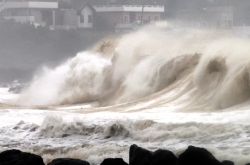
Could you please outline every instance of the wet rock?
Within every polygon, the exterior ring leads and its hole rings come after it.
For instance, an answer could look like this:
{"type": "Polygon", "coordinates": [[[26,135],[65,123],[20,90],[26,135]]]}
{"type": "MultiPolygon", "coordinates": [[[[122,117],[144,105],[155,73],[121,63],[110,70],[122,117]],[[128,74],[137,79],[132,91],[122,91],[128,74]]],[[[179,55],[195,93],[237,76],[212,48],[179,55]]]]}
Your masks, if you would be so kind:
{"type": "Polygon", "coordinates": [[[177,163],[177,165],[224,165],[216,159],[210,152],[203,148],[193,147],[195,146],[189,146],[187,150],[179,156],[177,163]]]}
{"type": "Polygon", "coordinates": [[[226,165],[234,165],[234,162],[227,160],[225,160],[221,162],[223,163],[221,164],[226,165]]]}
{"type": "Polygon", "coordinates": [[[0,165],[44,165],[43,159],[39,156],[34,154],[23,152],[19,150],[8,150],[1,153],[0,154],[0,165]]]}
{"type": "Polygon", "coordinates": [[[152,155],[152,152],[137,146],[138,145],[133,144],[130,148],[129,155],[129,164],[132,165],[141,165],[145,164],[152,155]]]}
{"type": "Polygon", "coordinates": [[[150,165],[175,165],[177,161],[177,157],[170,151],[166,150],[158,150],[153,153],[153,154],[150,158],[147,164],[150,165]]]}
{"type": "Polygon", "coordinates": [[[121,158],[108,158],[104,160],[100,165],[129,165],[121,158]]]}
{"type": "Polygon", "coordinates": [[[154,152],[152,152],[142,148],[135,145],[133,145],[130,147],[129,160],[129,164],[132,165],[175,165],[177,160],[176,156],[170,151],[166,150],[158,150],[154,152]]]}
{"type": "Polygon", "coordinates": [[[89,162],[78,159],[64,158],[60,158],[52,160],[49,164],[48,162],[48,165],[90,165],[89,162]]]}

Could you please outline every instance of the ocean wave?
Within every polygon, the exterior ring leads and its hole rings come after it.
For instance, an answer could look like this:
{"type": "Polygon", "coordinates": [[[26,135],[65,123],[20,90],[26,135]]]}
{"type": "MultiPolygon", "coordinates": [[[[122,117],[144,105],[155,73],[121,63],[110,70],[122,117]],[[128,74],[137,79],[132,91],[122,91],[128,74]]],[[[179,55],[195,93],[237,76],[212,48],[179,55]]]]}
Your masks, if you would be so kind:
{"type": "Polygon", "coordinates": [[[148,27],[129,34],[127,34],[119,38],[103,41],[98,44],[91,50],[76,54],[78,55],[57,67],[52,69],[44,68],[42,73],[35,76],[30,86],[23,91],[17,103],[27,105],[56,105],[98,102],[100,106],[107,106],[133,102],[140,102],[144,99],[156,100],[155,105],[166,105],[175,102],[182,97],[186,98],[177,104],[185,104],[186,110],[198,109],[208,109],[212,110],[228,108],[246,101],[250,99],[250,83],[249,79],[250,67],[250,41],[235,38],[231,36],[222,36],[219,32],[211,31],[194,30],[188,32],[180,30],[175,30],[163,31],[148,27]],[[159,99],[164,97],[165,100],[159,99]],[[187,83],[189,84],[183,89],[187,83]]]}

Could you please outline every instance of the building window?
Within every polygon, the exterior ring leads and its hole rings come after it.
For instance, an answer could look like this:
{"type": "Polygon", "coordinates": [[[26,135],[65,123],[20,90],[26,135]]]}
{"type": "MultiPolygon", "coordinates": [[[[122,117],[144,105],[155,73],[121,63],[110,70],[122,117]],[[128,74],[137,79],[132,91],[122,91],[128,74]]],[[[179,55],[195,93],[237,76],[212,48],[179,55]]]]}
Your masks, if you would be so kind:
{"type": "Polygon", "coordinates": [[[80,23],[84,23],[84,15],[80,15],[80,23]]]}
{"type": "Polygon", "coordinates": [[[130,16],[126,15],[124,17],[124,23],[129,23],[129,17],[130,16]]]}
{"type": "Polygon", "coordinates": [[[93,23],[93,19],[92,15],[88,15],[88,23],[93,23]]]}

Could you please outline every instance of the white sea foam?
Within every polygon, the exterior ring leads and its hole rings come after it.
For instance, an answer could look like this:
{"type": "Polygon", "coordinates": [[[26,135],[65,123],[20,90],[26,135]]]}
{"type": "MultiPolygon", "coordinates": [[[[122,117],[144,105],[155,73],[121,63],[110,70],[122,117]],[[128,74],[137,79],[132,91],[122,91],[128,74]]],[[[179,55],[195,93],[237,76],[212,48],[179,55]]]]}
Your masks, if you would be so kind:
{"type": "Polygon", "coordinates": [[[250,151],[250,143],[248,142],[249,134],[248,128],[250,127],[248,120],[250,116],[250,111],[213,112],[205,113],[181,113],[158,111],[158,113],[153,113],[149,111],[130,113],[108,112],[100,112],[88,114],[73,114],[68,112],[45,110],[9,110],[5,112],[1,110],[0,120],[5,123],[0,130],[1,134],[0,139],[0,150],[4,150],[10,148],[18,148],[27,151],[31,151],[43,156],[46,162],[54,158],[61,157],[69,157],[89,160],[93,164],[99,164],[104,158],[111,157],[122,157],[128,162],[128,150],[130,145],[134,143],[151,150],[162,149],[168,149],[177,154],[182,151],[189,145],[199,146],[208,148],[219,160],[229,159],[234,161],[240,165],[248,162],[248,155],[250,151]]]}
{"type": "Polygon", "coordinates": [[[18,103],[26,105],[53,105],[69,103],[75,103],[82,102],[95,101],[102,92],[101,86],[104,79],[103,70],[110,65],[109,61],[101,57],[97,54],[92,54],[87,52],[83,52],[78,54],[75,58],[69,60],[60,66],[53,69],[49,69],[45,67],[40,74],[36,76],[31,84],[23,93],[18,101],[18,103]]]}

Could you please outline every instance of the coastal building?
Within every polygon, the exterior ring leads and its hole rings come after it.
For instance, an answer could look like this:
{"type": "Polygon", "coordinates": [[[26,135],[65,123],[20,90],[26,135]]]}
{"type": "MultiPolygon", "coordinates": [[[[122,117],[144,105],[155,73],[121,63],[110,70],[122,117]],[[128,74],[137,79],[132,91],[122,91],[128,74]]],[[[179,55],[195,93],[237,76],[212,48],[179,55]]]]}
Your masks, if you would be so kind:
{"type": "Polygon", "coordinates": [[[0,15],[5,19],[12,19],[16,21],[16,22],[27,23],[31,23],[36,25],[47,26],[54,25],[55,23],[55,10],[58,9],[58,2],[35,1],[6,1],[4,2],[0,2],[0,15]]]}
{"type": "MultiPolygon", "coordinates": [[[[108,27],[113,29],[117,32],[123,31],[127,31],[135,29],[140,25],[150,23],[155,23],[161,19],[161,14],[164,13],[164,6],[154,5],[98,5],[94,6],[87,4],[70,8],[59,8],[58,2],[55,0],[36,0],[31,1],[27,0],[18,0],[14,1],[10,1],[0,2],[0,15],[5,19],[13,19],[17,22],[26,23],[30,23],[39,26],[49,26],[52,30],[59,29],[68,29],[95,28],[99,27],[104,28],[106,24],[108,27]]],[[[109,1],[109,4],[114,2],[109,1]]]]}
{"type": "Polygon", "coordinates": [[[161,20],[161,14],[164,13],[164,6],[154,5],[106,5],[104,6],[94,6],[95,9],[98,16],[102,19],[108,22],[111,26],[115,28],[116,32],[125,31],[131,30],[135,28],[139,25],[149,23],[154,23],[160,20],[161,20]]]}
{"type": "Polygon", "coordinates": [[[95,15],[96,11],[94,7],[88,4],[84,5],[81,9],[79,9],[77,13],[78,13],[77,16],[77,27],[80,28],[92,28],[94,27],[95,19],[95,15]]]}

